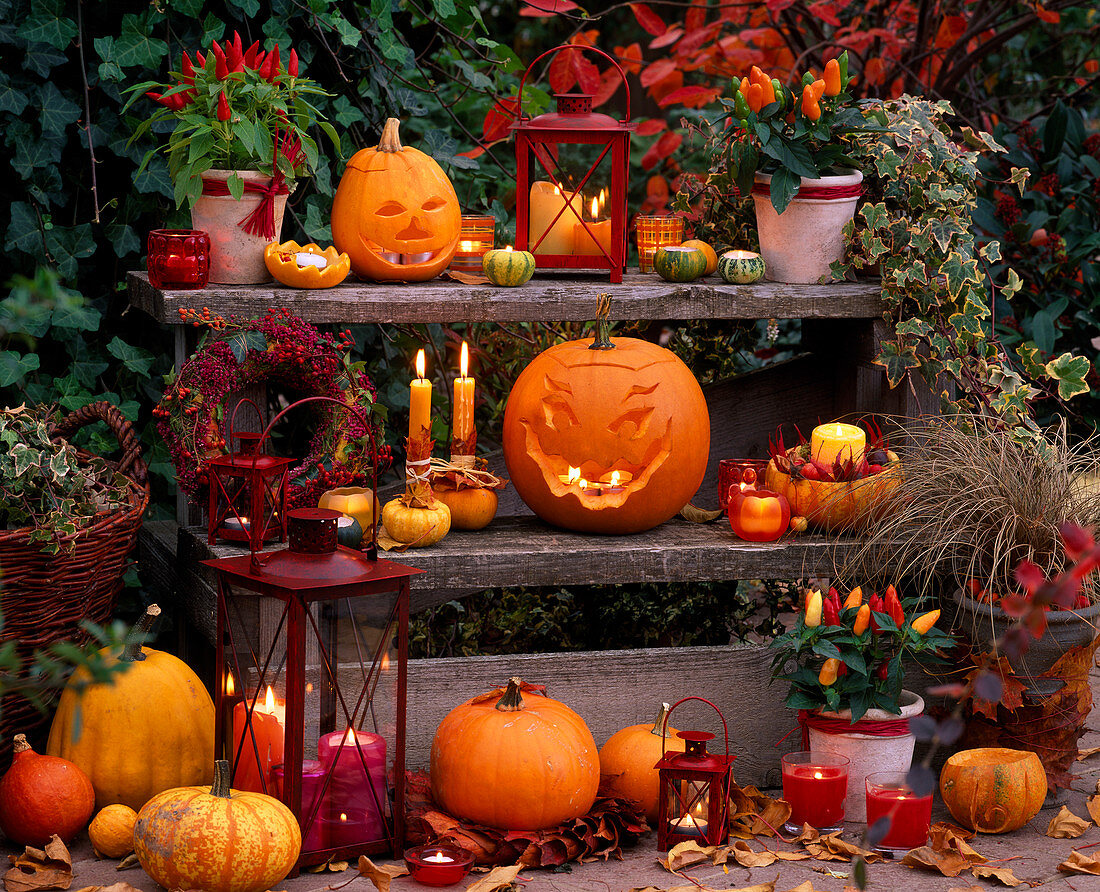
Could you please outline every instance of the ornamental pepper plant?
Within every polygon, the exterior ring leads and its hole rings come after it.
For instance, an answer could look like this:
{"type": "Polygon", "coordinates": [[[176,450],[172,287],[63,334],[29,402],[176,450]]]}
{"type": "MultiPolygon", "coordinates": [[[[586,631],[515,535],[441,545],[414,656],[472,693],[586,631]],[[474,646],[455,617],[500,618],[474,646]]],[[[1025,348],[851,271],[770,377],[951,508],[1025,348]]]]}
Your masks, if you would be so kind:
{"type": "MultiPolygon", "coordinates": [[[[318,145],[308,132],[314,126],[320,127],[339,154],[341,140],[309,97],[328,95],[314,81],[301,75],[297,51],[291,49],[284,65],[277,44],[268,53],[260,49],[258,40],[245,49],[237,31],[223,46],[214,40],[206,54],[182,52],[179,71],[171,71],[168,84],[146,81],[128,89],[127,109],[144,95],[159,108],[135,129],[130,145],[150,132],[159,132],[161,123],[175,124],[165,147],[177,206],[192,205],[202,192],[202,175],[211,169],[256,170],[270,177],[280,173],[287,181],[311,173],[318,161],[318,145]]],[[[239,200],[245,188],[241,177],[233,173],[227,180],[230,194],[239,200]]],[[[149,150],[136,175],[140,175],[157,149],[149,150]]]]}
{"type": "Polygon", "coordinates": [[[883,591],[867,595],[858,585],[843,596],[833,587],[824,595],[818,590],[810,591],[793,627],[774,639],[773,677],[790,682],[786,705],[795,709],[839,711],[851,710],[851,721],[858,721],[871,707],[900,715],[904,659],[918,655],[934,659],[954,642],[951,636],[937,626],[940,610],[922,611],[917,599],[901,597],[892,584],[883,591]]]}

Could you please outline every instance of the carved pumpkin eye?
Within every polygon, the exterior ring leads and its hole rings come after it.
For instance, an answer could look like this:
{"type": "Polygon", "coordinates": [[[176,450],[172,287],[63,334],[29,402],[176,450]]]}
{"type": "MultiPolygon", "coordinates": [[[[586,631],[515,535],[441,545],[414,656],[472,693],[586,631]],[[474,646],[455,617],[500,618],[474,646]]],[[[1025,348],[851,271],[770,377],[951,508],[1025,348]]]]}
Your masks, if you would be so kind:
{"type": "Polygon", "coordinates": [[[544,415],[547,426],[556,431],[561,431],[579,425],[579,420],[569,402],[559,395],[550,395],[544,399],[543,404],[544,415]]]}
{"type": "Polygon", "coordinates": [[[611,432],[617,435],[621,434],[629,438],[633,438],[644,434],[647,428],[649,419],[654,411],[653,407],[639,407],[625,412],[612,421],[608,427],[611,432]],[[632,425],[634,429],[626,429],[626,425],[632,425]]]}
{"type": "Polygon", "coordinates": [[[390,217],[399,215],[405,212],[405,207],[396,201],[388,201],[379,208],[376,212],[376,216],[390,217]]]}
{"type": "Polygon", "coordinates": [[[432,211],[437,210],[445,206],[446,202],[442,198],[436,197],[432,197],[423,203],[422,208],[425,211],[432,211]]]}

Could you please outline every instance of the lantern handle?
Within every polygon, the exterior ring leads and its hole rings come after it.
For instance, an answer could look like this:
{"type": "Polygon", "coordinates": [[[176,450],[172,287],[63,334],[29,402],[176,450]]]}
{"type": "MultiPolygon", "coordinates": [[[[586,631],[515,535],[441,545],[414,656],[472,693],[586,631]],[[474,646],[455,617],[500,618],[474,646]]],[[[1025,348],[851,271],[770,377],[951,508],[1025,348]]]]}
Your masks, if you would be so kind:
{"type": "Polygon", "coordinates": [[[717,706],[712,702],[705,698],[697,696],[689,696],[683,698],[675,703],[666,713],[662,727],[662,760],[666,752],[667,729],[671,715],[676,708],[687,701],[694,700],[700,701],[712,707],[718,715],[722,723],[723,727],[725,742],[725,755],[729,757],[729,742],[728,727],[725,718],[717,706]]]}
{"type": "Polygon", "coordinates": [[[629,85],[622,67],[614,57],[595,47],[572,44],[564,44],[545,51],[535,58],[527,67],[522,78],[517,99],[517,110],[518,120],[524,120],[522,109],[522,100],[524,87],[528,76],[536,64],[550,54],[555,54],[560,51],[566,49],[591,51],[610,61],[619,74],[626,93],[626,115],[619,123],[627,123],[631,120],[630,109],[630,92],[629,85]]]}
{"type": "MultiPolygon", "coordinates": [[[[377,500],[378,468],[378,450],[373,426],[360,408],[329,396],[315,395],[299,399],[286,407],[273,417],[261,434],[256,451],[260,452],[274,425],[293,409],[311,402],[329,402],[353,414],[364,426],[370,441],[372,465],[372,499],[377,500]]],[[[378,522],[378,513],[372,504],[371,540],[369,546],[364,551],[368,560],[376,561],[378,556],[377,532],[378,522]]],[[[254,550],[251,555],[253,564],[257,565],[256,554],[254,550]]]]}
{"type": "Polygon", "coordinates": [[[234,439],[236,435],[234,426],[237,413],[243,404],[248,404],[253,408],[262,425],[263,415],[258,406],[252,399],[246,397],[238,400],[230,416],[228,423],[228,444],[231,451],[234,445],[234,439]]]}

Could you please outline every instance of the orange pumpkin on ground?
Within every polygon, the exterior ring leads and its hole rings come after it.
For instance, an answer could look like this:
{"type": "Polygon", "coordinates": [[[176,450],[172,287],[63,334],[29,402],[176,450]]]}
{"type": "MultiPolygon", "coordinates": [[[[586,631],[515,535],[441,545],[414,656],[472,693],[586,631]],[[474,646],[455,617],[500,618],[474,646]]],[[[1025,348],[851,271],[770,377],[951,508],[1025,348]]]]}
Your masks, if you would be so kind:
{"type": "Polygon", "coordinates": [[[677,730],[670,725],[662,748],[662,731],[669,709],[669,704],[664,703],[654,722],[632,725],[618,731],[606,742],[599,752],[602,790],[608,795],[619,797],[639,804],[650,826],[656,826],[659,803],[659,774],[655,766],[663,752],[684,752],[686,742],[677,736],[677,730]]]}
{"type": "Polygon", "coordinates": [[[461,211],[455,190],[445,172],[434,159],[415,148],[401,146],[398,118],[388,118],[378,146],[361,150],[349,161],[336,192],[331,213],[331,232],[336,249],[350,256],[352,269],[361,277],[378,281],[425,281],[436,277],[448,266],[458,247],[461,230],[461,211]]]}
{"type": "MultiPolygon", "coordinates": [[[[901,461],[894,460],[878,474],[851,481],[835,482],[795,479],[778,468],[773,458],[765,470],[765,488],[787,497],[791,516],[805,517],[810,523],[828,530],[858,528],[867,522],[902,481],[901,461]]],[[[795,455],[798,447],[792,447],[788,454],[795,455]]]]}
{"type": "Polygon", "coordinates": [[[1034,817],[1042,807],[1047,793],[1046,774],[1038,755],[1032,752],[1000,748],[977,748],[956,753],[949,758],[941,771],[940,782],[941,795],[953,818],[964,826],[985,833],[1004,833],[1020,828],[1034,817]]]}
{"type": "Polygon", "coordinates": [[[584,532],[624,534],[649,530],[675,516],[694,496],[705,475],[710,443],[709,413],[703,393],[693,374],[675,354],[651,342],[633,338],[608,338],[605,303],[600,303],[596,338],[560,343],[537,355],[516,380],[508,399],[503,428],[503,448],[509,476],[521,498],[542,519],[559,527],[584,532]]]}
{"type": "Polygon", "coordinates": [[[77,765],[65,759],[49,755],[40,755],[32,749],[25,735],[17,734],[14,741],[12,764],[0,780],[0,829],[10,841],[24,845],[43,847],[54,833],[64,841],[69,841],[86,826],[94,811],[95,793],[90,779],[77,765]]]}
{"type": "Polygon", "coordinates": [[[95,851],[100,855],[109,858],[121,858],[133,851],[133,836],[137,818],[136,812],[128,806],[120,804],[114,804],[105,807],[96,814],[88,828],[88,834],[95,851]]]}
{"type": "Polygon", "coordinates": [[[595,802],[600,779],[600,765],[596,745],[586,723],[570,707],[545,695],[540,687],[525,684],[513,677],[507,686],[478,696],[453,709],[438,726],[432,746],[429,770],[434,801],[451,814],[473,822],[500,829],[535,830],[550,828],[587,813],[595,802]]]}
{"type": "Polygon", "coordinates": [[[278,800],[260,793],[231,790],[229,761],[216,761],[213,788],[185,787],[165,791],[152,798],[139,812],[134,832],[134,848],[142,867],[154,880],[167,889],[201,889],[207,892],[263,892],[287,876],[297,861],[301,845],[300,827],[292,812],[278,800]]]}

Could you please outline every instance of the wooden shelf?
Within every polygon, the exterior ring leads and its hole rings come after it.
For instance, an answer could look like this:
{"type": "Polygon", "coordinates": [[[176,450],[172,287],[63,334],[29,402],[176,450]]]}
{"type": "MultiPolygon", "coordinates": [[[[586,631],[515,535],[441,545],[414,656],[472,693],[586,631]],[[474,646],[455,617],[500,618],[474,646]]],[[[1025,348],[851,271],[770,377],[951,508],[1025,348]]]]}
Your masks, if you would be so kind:
{"type": "Polygon", "coordinates": [[[207,307],[216,314],[258,318],[270,308],[286,308],[310,322],[344,324],[462,321],[477,322],[590,321],[598,294],[605,291],[613,295],[612,319],[669,320],[793,318],[871,319],[881,316],[884,310],[878,282],[843,282],[827,285],[797,285],[774,283],[727,285],[714,276],[688,284],[666,283],[656,276],[629,272],[621,285],[610,285],[605,276],[545,275],[514,289],[441,280],[412,284],[347,284],[331,289],[306,291],[274,285],[215,286],[200,290],[164,291],[152,287],[145,272],[129,272],[129,302],[163,324],[179,325],[179,309],[207,307]]]}

